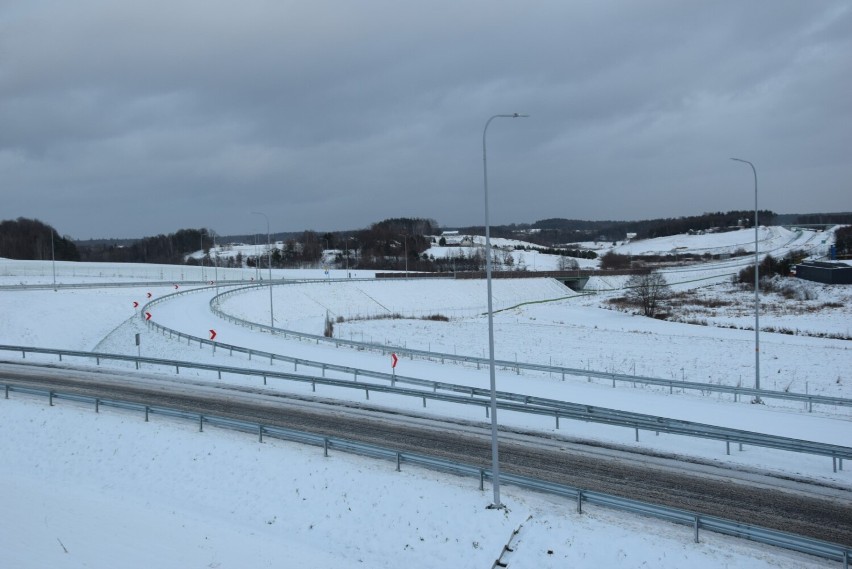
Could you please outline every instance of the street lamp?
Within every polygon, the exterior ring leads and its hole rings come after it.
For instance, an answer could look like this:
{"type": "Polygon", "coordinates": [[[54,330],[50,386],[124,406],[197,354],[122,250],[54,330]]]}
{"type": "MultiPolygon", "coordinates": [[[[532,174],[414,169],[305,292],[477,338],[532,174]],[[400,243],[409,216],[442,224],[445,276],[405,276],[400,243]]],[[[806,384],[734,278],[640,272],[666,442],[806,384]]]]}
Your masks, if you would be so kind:
{"type": "Polygon", "coordinates": [[[53,231],[54,233],[53,227],[50,228],[51,244],[52,261],[53,283],[53,289],[55,293],[58,289],[56,283],[56,277],[55,254],[55,249],[53,231]]]}
{"type": "Polygon", "coordinates": [[[267,252],[268,256],[269,278],[270,307],[270,327],[274,329],[273,303],[272,286],[271,259],[269,224],[268,216],[264,213],[260,212],[251,212],[252,214],[261,215],[266,219],[267,227],[267,252]]]}
{"type": "MultiPolygon", "coordinates": [[[[755,237],[754,284],[755,336],[755,389],[760,391],[760,362],[759,339],[759,265],[758,232],[758,189],[756,169],[751,162],[743,159],[735,158],[730,158],[732,160],[748,164],[752,169],[754,177],[754,194],[755,202],[754,215],[755,237]]],[[[758,393],[754,399],[754,403],[763,403],[758,393]]]]}
{"type": "Polygon", "coordinates": [[[496,381],[495,374],[495,364],[493,318],[492,293],[492,268],[490,234],[486,145],[486,135],[488,127],[494,118],[525,118],[530,115],[515,114],[500,114],[492,116],[488,119],[483,130],[482,145],[483,151],[484,193],[485,214],[486,256],[487,296],[488,320],[489,358],[490,382],[490,404],[492,447],[492,477],[494,501],[490,508],[502,508],[499,490],[499,467],[497,433],[496,381]]]}
{"type": "Polygon", "coordinates": [[[216,285],[216,294],[218,295],[219,291],[218,272],[218,259],[219,253],[216,244],[216,232],[211,231],[213,242],[213,248],[215,256],[213,259],[214,265],[214,278],[216,285]]]}
{"type": "Polygon", "coordinates": [[[200,258],[201,262],[201,280],[203,281],[205,280],[204,275],[204,255],[203,236],[204,230],[203,227],[200,231],[200,238],[201,256],[200,258]]]}

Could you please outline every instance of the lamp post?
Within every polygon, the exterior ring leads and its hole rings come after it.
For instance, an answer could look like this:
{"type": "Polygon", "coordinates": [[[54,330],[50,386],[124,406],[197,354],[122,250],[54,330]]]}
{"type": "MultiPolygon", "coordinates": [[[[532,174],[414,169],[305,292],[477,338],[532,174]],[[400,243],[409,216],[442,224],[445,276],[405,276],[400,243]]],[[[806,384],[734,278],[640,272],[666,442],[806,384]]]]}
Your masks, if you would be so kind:
{"type": "MultiPolygon", "coordinates": [[[[748,164],[752,168],[754,179],[754,196],[755,200],[754,215],[755,239],[754,281],[754,301],[755,323],[755,389],[760,391],[760,362],[759,337],[759,274],[758,207],[758,187],[756,170],[753,164],[749,161],[737,158],[730,158],[732,160],[748,164]]],[[[758,393],[753,402],[756,403],[763,403],[758,393]]]]}
{"type": "Polygon", "coordinates": [[[267,251],[268,257],[269,279],[270,308],[270,327],[274,328],[273,304],[272,285],[271,260],[270,240],[269,225],[269,220],[267,215],[261,212],[251,212],[252,214],[261,215],[266,219],[267,229],[267,251]]]}
{"type": "Polygon", "coordinates": [[[52,263],[53,283],[53,289],[55,293],[58,290],[56,282],[56,278],[55,255],[55,249],[53,231],[53,227],[50,228],[51,244],[52,263]]]}
{"type": "Polygon", "coordinates": [[[200,238],[201,256],[200,261],[201,259],[201,280],[203,281],[205,280],[204,275],[204,256],[203,235],[204,231],[203,228],[200,231],[200,238]]]}
{"type": "Polygon", "coordinates": [[[482,137],[483,157],[485,219],[486,247],[487,304],[488,314],[489,367],[490,379],[490,404],[492,447],[492,479],[494,500],[489,508],[502,508],[499,489],[499,466],[497,432],[496,382],[495,373],[495,364],[492,297],[492,267],[490,233],[486,142],[486,135],[488,127],[494,118],[525,118],[530,115],[515,114],[500,114],[491,116],[485,124],[482,137]]]}
{"type": "Polygon", "coordinates": [[[403,234],[404,241],[404,245],[405,267],[405,275],[407,279],[408,277],[408,264],[407,243],[407,234],[403,234]]]}
{"type": "Polygon", "coordinates": [[[213,258],[214,266],[214,278],[216,285],[216,294],[219,294],[218,269],[218,250],[216,244],[216,232],[211,231],[213,242],[213,248],[215,257],[213,258]]]}

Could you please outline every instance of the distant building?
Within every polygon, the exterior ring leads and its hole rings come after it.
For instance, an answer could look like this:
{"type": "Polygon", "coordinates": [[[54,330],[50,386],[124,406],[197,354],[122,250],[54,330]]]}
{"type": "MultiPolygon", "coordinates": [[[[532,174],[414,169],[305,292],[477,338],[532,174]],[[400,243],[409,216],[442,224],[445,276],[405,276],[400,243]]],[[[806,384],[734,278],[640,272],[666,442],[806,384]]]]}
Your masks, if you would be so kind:
{"type": "Polygon", "coordinates": [[[852,284],[852,266],[844,263],[834,262],[830,262],[809,261],[800,264],[795,267],[795,273],[796,277],[806,280],[818,282],[825,284],[852,284]]]}

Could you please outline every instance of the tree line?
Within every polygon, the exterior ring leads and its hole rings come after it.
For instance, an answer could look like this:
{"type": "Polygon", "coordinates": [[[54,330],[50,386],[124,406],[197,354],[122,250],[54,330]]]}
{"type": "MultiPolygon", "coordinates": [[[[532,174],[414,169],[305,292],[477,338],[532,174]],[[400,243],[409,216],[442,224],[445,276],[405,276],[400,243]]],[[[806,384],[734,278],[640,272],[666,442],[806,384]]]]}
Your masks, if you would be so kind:
{"type": "Polygon", "coordinates": [[[59,235],[54,228],[38,220],[20,217],[15,220],[0,221],[0,257],[19,260],[50,260],[81,261],[78,249],[70,237],[59,235]]]}
{"type": "MultiPolygon", "coordinates": [[[[439,245],[441,229],[435,220],[418,218],[390,218],[358,230],[321,233],[309,230],[287,234],[268,255],[236,255],[218,259],[220,266],[241,267],[306,268],[331,264],[339,268],[449,272],[482,270],[486,264],[483,251],[463,252],[444,258],[436,258],[426,252],[434,243],[439,245]]],[[[132,240],[105,240],[73,241],[69,236],[60,236],[54,228],[36,219],[0,220],[0,257],[18,259],[171,264],[213,264],[209,251],[217,238],[210,229],[181,229],[173,233],[132,240]],[[202,259],[187,256],[201,249],[202,259]]],[[[579,241],[623,240],[629,232],[645,238],[722,228],[752,226],[754,211],[737,210],[686,217],[633,222],[572,220],[552,218],[529,225],[506,225],[492,228],[492,236],[519,239],[529,242],[540,252],[570,257],[594,258],[596,254],[576,246],[579,241]]],[[[852,255],[852,226],[835,232],[838,256],[852,255]]],[[[815,219],[852,222],[852,214],[820,214],[798,217],[801,223],[815,219]]],[[[604,267],[617,268],[630,262],[610,253],[602,262],[604,267]]],[[[772,224],[778,215],[765,210],[759,214],[761,224],[772,224]]],[[[500,265],[522,270],[522,262],[513,266],[508,257],[495,260],[500,265]]],[[[468,228],[464,233],[475,234],[485,228],[468,228]]],[[[789,215],[784,215],[785,222],[793,224],[789,215]]],[[[231,238],[219,238],[219,245],[231,238]]]]}

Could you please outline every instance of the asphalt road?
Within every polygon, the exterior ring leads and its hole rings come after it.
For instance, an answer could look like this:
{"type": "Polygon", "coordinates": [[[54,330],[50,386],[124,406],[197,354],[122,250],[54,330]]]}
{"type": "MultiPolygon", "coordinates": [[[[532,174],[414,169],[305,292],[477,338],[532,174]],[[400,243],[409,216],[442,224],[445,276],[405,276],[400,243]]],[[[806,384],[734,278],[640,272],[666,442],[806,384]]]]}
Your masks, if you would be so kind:
{"type": "MultiPolygon", "coordinates": [[[[646,454],[630,449],[609,447],[531,431],[505,430],[500,435],[501,470],[590,490],[688,510],[847,545],[852,543],[852,492],[822,484],[764,473],[729,469],[714,465],[646,454]]],[[[0,363],[0,383],[53,389],[229,417],[374,444],[401,451],[416,452],[490,469],[491,453],[489,424],[459,421],[335,400],[297,396],[270,390],[237,387],[200,381],[168,379],[112,370],[93,372],[55,366],[50,367],[0,363]]]]}

